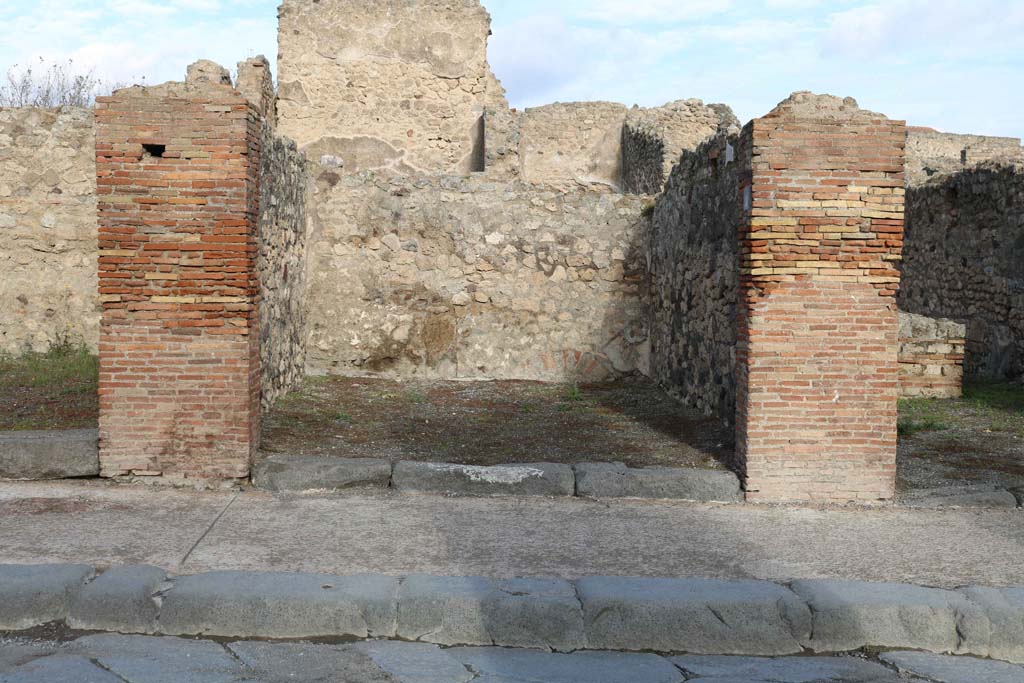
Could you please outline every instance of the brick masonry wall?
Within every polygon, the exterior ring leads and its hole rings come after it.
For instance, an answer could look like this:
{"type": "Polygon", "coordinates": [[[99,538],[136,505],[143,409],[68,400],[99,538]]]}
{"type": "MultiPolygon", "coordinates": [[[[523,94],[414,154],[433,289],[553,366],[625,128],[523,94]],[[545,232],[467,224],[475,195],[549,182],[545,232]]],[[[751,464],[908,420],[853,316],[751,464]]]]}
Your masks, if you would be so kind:
{"type": "Polygon", "coordinates": [[[259,207],[260,116],[231,86],[169,84],[153,88],[131,88],[98,100],[96,149],[99,229],[99,291],[103,309],[100,334],[100,454],[102,475],[160,475],[168,479],[245,478],[258,441],[260,392],[256,221],[259,207]]]}
{"type": "Polygon", "coordinates": [[[966,328],[964,324],[953,321],[899,312],[899,334],[900,394],[902,398],[956,398],[962,396],[966,328]]]}
{"type": "Polygon", "coordinates": [[[797,93],[763,118],[752,121],[742,133],[753,154],[749,181],[749,217],[740,228],[741,273],[740,316],[737,352],[737,458],[746,475],[748,498],[761,501],[873,501],[894,495],[898,382],[898,325],[895,298],[903,233],[905,124],[858,108],[854,100],[797,93]]]}
{"type": "Polygon", "coordinates": [[[738,159],[739,136],[722,132],[693,152],[684,152],[657,201],[653,214],[649,244],[650,296],[651,375],[666,391],[687,403],[732,423],[735,411],[735,351],[737,336],[737,308],[739,288],[739,258],[736,226],[740,224],[742,205],[738,199],[741,170],[750,166],[749,158],[738,159]]]}
{"type": "Polygon", "coordinates": [[[1024,376],[1024,164],[985,164],[909,188],[907,199],[907,223],[905,256],[901,267],[903,284],[899,297],[900,308],[909,312],[966,321],[967,325],[965,372],[969,377],[1015,378],[1024,376]]]}

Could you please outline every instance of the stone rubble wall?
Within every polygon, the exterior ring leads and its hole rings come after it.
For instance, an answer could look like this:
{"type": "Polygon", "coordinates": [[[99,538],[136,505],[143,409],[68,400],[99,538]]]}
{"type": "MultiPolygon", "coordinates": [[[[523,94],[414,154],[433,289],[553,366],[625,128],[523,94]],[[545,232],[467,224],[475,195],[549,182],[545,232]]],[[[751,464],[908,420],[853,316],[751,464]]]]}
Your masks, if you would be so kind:
{"type": "Polygon", "coordinates": [[[645,314],[647,221],[641,219],[642,198],[592,190],[549,188],[483,175],[464,177],[365,173],[347,176],[326,168],[320,172],[310,207],[308,369],[314,373],[492,379],[597,380],[647,369],[648,348],[645,314]]]}
{"type": "Polygon", "coordinates": [[[739,141],[736,135],[722,132],[692,152],[683,152],[653,210],[649,248],[651,304],[651,376],[671,394],[685,402],[731,423],[734,419],[736,395],[735,358],[739,280],[739,255],[736,229],[742,217],[739,196],[740,169],[750,164],[737,164],[733,158],[739,141]]]}
{"type": "Polygon", "coordinates": [[[997,137],[974,135],[943,133],[928,128],[914,127],[908,130],[907,162],[908,186],[921,185],[933,177],[951,174],[980,164],[987,161],[1024,162],[1024,149],[1019,138],[997,137]]]}
{"type": "Polygon", "coordinates": [[[50,109],[0,109],[0,292],[0,352],[19,353],[25,350],[42,351],[62,339],[82,340],[95,350],[98,338],[96,204],[96,182],[93,115],[90,110],[74,108],[50,109]]]}
{"type": "Polygon", "coordinates": [[[300,383],[305,371],[305,349],[307,334],[306,201],[309,185],[305,155],[298,151],[294,141],[276,135],[268,122],[264,122],[261,148],[259,246],[258,268],[261,288],[259,317],[262,370],[262,407],[265,412],[279,396],[300,383]]]}
{"type": "Polygon", "coordinates": [[[966,329],[964,324],[946,319],[937,319],[900,311],[899,316],[899,334],[900,392],[901,398],[957,398],[962,396],[966,329]]]}
{"type": "Polygon", "coordinates": [[[909,188],[907,199],[907,233],[899,300],[902,310],[927,316],[967,320],[965,371],[968,376],[1015,378],[1024,375],[1024,164],[985,164],[909,188]]]}
{"type": "Polygon", "coordinates": [[[487,65],[486,50],[491,18],[477,0],[425,0],[413,3],[405,0],[284,0],[280,8],[278,113],[280,132],[296,141],[314,162],[325,156],[343,160],[345,171],[391,168],[411,172],[467,172],[479,170],[481,147],[480,120],[486,105],[507,106],[503,91],[487,65]]]}

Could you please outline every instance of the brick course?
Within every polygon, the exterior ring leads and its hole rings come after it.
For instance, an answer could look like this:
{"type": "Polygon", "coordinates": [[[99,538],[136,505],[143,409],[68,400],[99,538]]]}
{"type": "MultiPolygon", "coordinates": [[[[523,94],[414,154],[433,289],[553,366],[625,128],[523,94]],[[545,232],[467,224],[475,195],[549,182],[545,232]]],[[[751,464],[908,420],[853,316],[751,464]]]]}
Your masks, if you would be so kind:
{"type": "Polygon", "coordinates": [[[894,494],[898,384],[898,325],[895,298],[903,236],[905,123],[858,109],[853,100],[797,93],[763,118],[754,120],[744,129],[740,145],[751,147],[752,165],[740,195],[747,211],[740,227],[740,304],[737,352],[737,459],[746,476],[749,499],[763,501],[867,501],[890,498],[894,494]]]}
{"type": "Polygon", "coordinates": [[[100,334],[100,456],[103,476],[133,474],[183,478],[246,478],[258,440],[260,378],[258,324],[259,290],[256,267],[256,229],[259,207],[260,115],[230,86],[202,83],[127,89],[96,101],[96,148],[99,231],[99,293],[103,309],[100,334]]]}

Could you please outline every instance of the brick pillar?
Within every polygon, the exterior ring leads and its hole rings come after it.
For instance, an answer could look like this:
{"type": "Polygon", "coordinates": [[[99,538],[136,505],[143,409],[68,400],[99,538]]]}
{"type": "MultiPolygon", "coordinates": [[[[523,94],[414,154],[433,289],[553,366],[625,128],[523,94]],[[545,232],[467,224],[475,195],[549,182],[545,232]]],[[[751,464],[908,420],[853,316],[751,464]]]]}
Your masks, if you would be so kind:
{"type": "Polygon", "coordinates": [[[99,286],[103,310],[100,339],[100,457],[103,477],[136,473],[173,478],[221,479],[246,477],[258,441],[259,415],[258,283],[256,272],[260,119],[244,98],[229,86],[205,83],[193,85],[169,84],[152,88],[130,88],[98,100],[96,109],[99,236],[99,286]]]}
{"type": "Polygon", "coordinates": [[[740,316],[737,351],[737,456],[746,473],[749,499],[764,501],[867,501],[890,498],[894,494],[898,384],[898,323],[895,299],[903,236],[905,123],[859,109],[854,101],[800,92],[745,128],[743,144],[751,146],[752,160],[744,200],[749,210],[739,236],[741,261],[740,316]]]}

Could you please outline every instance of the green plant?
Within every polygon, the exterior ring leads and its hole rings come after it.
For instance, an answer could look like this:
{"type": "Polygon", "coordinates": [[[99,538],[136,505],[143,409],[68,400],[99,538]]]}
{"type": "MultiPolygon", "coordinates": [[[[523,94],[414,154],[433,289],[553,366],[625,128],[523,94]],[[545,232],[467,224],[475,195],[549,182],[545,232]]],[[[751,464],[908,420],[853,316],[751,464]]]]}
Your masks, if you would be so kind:
{"type": "Polygon", "coordinates": [[[643,206],[641,210],[641,216],[645,218],[651,218],[655,212],[656,204],[655,202],[646,202],[643,206]]]}
{"type": "Polygon", "coordinates": [[[898,421],[898,435],[908,437],[920,432],[941,431],[948,429],[947,425],[941,421],[935,418],[926,418],[919,420],[905,419],[898,421]]]}

